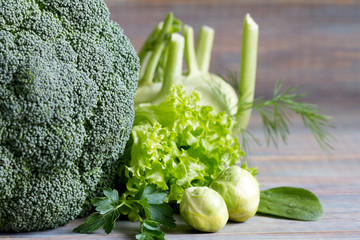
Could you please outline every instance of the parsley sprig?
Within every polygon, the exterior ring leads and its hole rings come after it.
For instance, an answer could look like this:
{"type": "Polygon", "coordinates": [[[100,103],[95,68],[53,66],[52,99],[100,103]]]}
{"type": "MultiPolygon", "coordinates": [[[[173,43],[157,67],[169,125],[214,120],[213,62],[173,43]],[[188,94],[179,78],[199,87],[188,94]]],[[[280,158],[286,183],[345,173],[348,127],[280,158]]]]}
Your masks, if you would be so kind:
{"type": "Polygon", "coordinates": [[[102,227],[108,235],[114,228],[116,220],[122,215],[128,215],[129,219],[133,221],[140,220],[140,233],[136,235],[136,239],[146,240],[157,239],[164,239],[164,233],[159,226],[164,226],[170,228],[175,228],[176,226],[172,210],[164,201],[168,192],[157,189],[155,185],[146,185],[134,196],[130,196],[122,195],[120,198],[118,191],[114,189],[105,188],[103,192],[105,196],[92,199],[92,203],[95,207],[96,212],[92,213],[85,221],[85,222],[74,229],[73,231],[79,233],[87,233],[92,232],[102,227]]]}

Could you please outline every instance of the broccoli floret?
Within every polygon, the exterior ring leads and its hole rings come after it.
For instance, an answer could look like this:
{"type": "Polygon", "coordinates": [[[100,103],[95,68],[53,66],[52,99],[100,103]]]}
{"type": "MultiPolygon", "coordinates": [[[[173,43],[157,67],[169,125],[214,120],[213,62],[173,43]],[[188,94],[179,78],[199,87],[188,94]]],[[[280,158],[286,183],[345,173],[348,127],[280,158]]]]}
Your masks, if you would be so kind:
{"type": "Polygon", "coordinates": [[[0,231],[31,231],[52,228],[65,224],[79,215],[87,214],[89,210],[89,199],[100,192],[102,186],[114,187],[118,158],[122,154],[130,134],[134,116],[133,100],[135,96],[140,66],[135,50],[121,28],[114,22],[109,19],[109,12],[103,0],[0,0],[0,231]]]}

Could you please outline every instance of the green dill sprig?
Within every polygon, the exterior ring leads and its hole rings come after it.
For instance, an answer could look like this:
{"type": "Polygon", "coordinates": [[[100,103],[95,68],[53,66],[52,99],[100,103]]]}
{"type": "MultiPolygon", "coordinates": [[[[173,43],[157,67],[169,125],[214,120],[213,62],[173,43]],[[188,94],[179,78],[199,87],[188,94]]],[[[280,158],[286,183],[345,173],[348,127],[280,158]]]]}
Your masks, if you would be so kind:
{"type": "Polygon", "coordinates": [[[309,129],[322,150],[329,155],[333,147],[330,142],[336,138],[327,129],[335,127],[329,123],[331,117],[321,113],[317,105],[305,102],[302,102],[309,93],[297,93],[302,88],[298,86],[294,86],[282,91],[283,81],[280,81],[275,84],[274,92],[272,98],[268,100],[265,100],[261,98],[255,99],[253,103],[248,103],[240,102],[238,106],[238,113],[251,108],[255,109],[260,115],[262,119],[264,133],[267,144],[273,143],[277,148],[278,144],[278,140],[282,140],[285,144],[287,141],[287,137],[290,133],[289,127],[292,123],[291,118],[291,113],[295,113],[300,116],[305,127],[309,129]]]}
{"type": "MultiPolygon", "coordinates": [[[[303,101],[309,93],[299,91],[302,87],[298,86],[294,86],[282,91],[283,81],[275,83],[275,86],[272,98],[268,100],[264,100],[263,98],[258,98],[251,102],[244,102],[239,99],[237,115],[232,116],[236,119],[240,114],[242,112],[252,108],[258,112],[262,120],[265,140],[267,145],[274,144],[277,148],[279,140],[280,140],[287,144],[287,138],[290,133],[290,129],[289,127],[292,123],[291,114],[294,113],[300,116],[305,127],[309,129],[322,150],[328,155],[330,155],[333,148],[331,142],[337,139],[327,130],[335,127],[329,122],[333,117],[322,114],[317,105],[309,103],[303,101]]],[[[235,125],[234,130],[235,134],[239,135],[241,139],[243,148],[247,153],[253,143],[260,145],[260,140],[253,135],[248,129],[238,129],[235,125]]],[[[236,88],[239,87],[237,73],[227,70],[225,79],[236,88]]]]}
{"type": "Polygon", "coordinates": [[[234,131],[238,131],[234,134],[240,136],[241,145],[242,149],[246,154],[244,156],[245,159],[247,159],[252,146],[255,144],[255,145],[259,146],[261,145],[261,141],[251,132],[249,130],[245,129],[239,131],[239,129],[235,129],[234,131]]]}

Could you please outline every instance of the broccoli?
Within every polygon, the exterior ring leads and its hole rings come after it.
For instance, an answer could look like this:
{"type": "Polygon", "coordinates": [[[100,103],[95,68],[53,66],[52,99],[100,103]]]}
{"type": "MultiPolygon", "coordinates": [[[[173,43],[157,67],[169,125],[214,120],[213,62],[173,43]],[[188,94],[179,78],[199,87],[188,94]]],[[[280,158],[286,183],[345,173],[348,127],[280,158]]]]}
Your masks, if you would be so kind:
{"type": "Polygon", "coordinates": [[[135,96],[140,67],[136,52],[118,24],[109,19],[109,12],[104,2],[99,0],[0,0],[0,231],[5,232],[33,231],[54,228],[64,224],[78,216],[87,214],[90,209],[89,199],[101,193],[103,187],[114,187],[115,178],[119,162],[119,157],[123,152],[131,131],[134,115],[133,100],[135,96]]]}

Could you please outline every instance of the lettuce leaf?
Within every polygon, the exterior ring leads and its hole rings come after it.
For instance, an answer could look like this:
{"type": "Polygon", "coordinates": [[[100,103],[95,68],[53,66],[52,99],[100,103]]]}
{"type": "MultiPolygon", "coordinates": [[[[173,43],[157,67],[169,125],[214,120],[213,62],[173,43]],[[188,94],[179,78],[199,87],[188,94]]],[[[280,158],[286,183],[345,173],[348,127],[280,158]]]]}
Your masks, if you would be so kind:
{"type": "Polygon", "coordinates": [[[155,184],[159,189],[170,190],[166,200],[180,202],[184,189],[193,186],[208,186],[220,171],[239,162],[244,153],[241,149],[237,138],[232,136],[232,127],[233,123],[229,115],[224,112],[217,113],[211,106],[198,106],[199,96],[197,92],[187,93],[181,85],[174,85],[170,95],[161,103],[157,105],[143,105],[136,108],[136,114],[131,137],[125,154],[122,158],[123,166],[120,171],[120,175],[125,182],[128,194],[135,194],[145,184],[155,184]]]}

